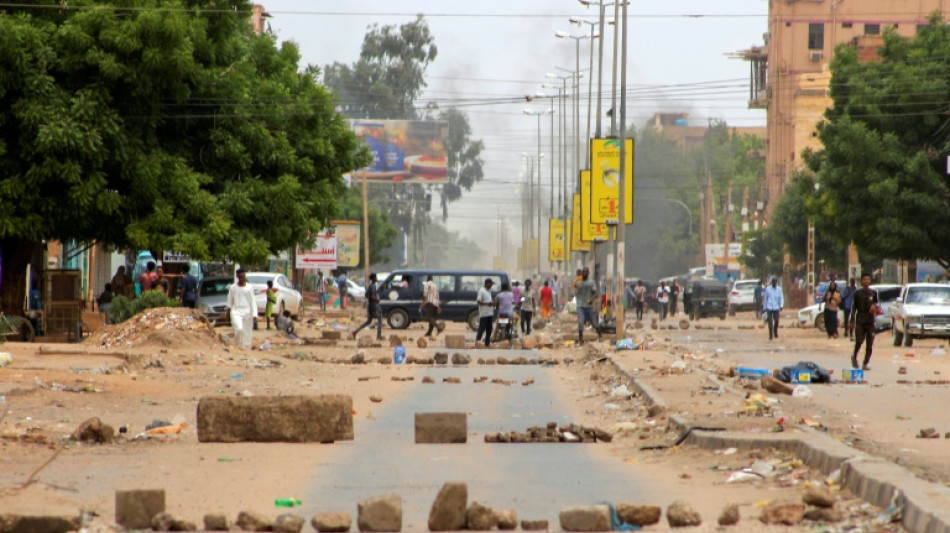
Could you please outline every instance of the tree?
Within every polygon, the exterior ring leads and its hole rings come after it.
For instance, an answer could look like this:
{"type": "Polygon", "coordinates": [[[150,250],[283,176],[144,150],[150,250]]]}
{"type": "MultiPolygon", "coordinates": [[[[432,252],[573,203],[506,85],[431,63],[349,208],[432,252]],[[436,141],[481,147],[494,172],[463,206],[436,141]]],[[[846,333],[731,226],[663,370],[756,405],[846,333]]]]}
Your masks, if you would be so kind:
{"type": "MultiPolygon", "coordinates": [[[[390,258],[382,251],[391,246],[398,232],[397,227],[390,223],[386,214],[375,208],[370,208],[368,212],[370,263],[375,265],[389,262],[390,258]]],[[[363,202],[361,189],[353,187],[346,191],[342,207],[342,215],[343,219],[363,221],[363,202]]],[[[363,267],[364,250],[365,242],[361,237],[360,246],[360,262],[359,266],[363,267]]]]}
{"type": "Polygon", "coordinates": [[[441,203],[444,221],[448,216],[448,204],[459,200],[462,196],[462,190],[470,191],[476,182],[480,181],[485,176],[482,169],[483,161],[480,155],[485,145],[481,140],[473,141],[471,137],[471,128],[467,115],[456,109],[449,109],[439,113],[438,119],[448,122],[449,128],[449,136],[445,143],[445,147],[448,155],[449,182],[442,186],[441,203]]]}
{"type": "MultiPolygon", "coordinates": [[[[766,232],[774,237],[773,241],[781,251],[783,243],[787,245],[792,261],[803,262],[807,260],[807,234],[810,212],[820,202],[821,194],[815,189],[816,179],[809,171],[799,171],[786,186],[785,192],[774,208],[766,232]]],[[[845,271],[847,266],[847,250],[848,242],[822,219],[812,217],[815,228],[815,257],[823,259],[831,270],[845,271]]]]}
{"type": "Polygon", "coordinates": [[[833,101],[817,131],[824,148],[815,152],[807,151],[802,155],[821,186],[821,192],[811,211],[844,241],[853,240],[860,250],[884,257],[938,260],[945,268],[950,267],[950,180],[945,173],[945,163],[950,152],[950,123],[946,111],[946,96],[950,90],[950,29],[936,13],[914,39],[903,38],[892,31],[886,31],[878,62],[860,62],[856,47],[840,45],[832,62],[831,95],[833,101]]]}
{"type": "Polygon", "coordinates": [[[133,2],[95,3],[97,9],[71,9],[95,4],[90,0],[80,0],[63,9],[6,8],[0,19],[0,238],[7,241],[55,239],[94,242],[123,249],[179,250],[199,259],[229,259],[252,264],[305,240],[339,213],[343,173],[366,164],[369,157],[333,106],[330,93],[316,82],[316,70],[298,71],[299,51],[291,42],[278,46],[273,36],[254,36],[248,23],[250,2],[209,0],[144,0],[133,2]]]}

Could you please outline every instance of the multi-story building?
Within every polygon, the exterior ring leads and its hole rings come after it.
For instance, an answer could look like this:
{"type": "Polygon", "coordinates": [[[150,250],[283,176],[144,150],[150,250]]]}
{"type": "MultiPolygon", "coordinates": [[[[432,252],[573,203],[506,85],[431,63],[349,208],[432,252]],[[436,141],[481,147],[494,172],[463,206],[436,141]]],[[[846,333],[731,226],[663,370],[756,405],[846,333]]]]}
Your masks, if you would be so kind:
{"type": "Polygon", "coordinates": [[[794,172],[804,166],[800,155],[805,148],[820,149],[815,126],[823,119],[823,113],[832,104],[829,94],[831,76],[828,66],[838,45],[848,43],[859,48],[859,56],[865,61],[877,60],[877,49],[883,42],[882,34],[890,28],[905,37],[913,37],[920,26],[926,25],[932,12],[948,13],[950,0],[769,0],[768,32],[763,35],[765,44],[738,53],[739,57],[751,62],[750,108],[767,110],[768,146],[766,152],[766,176],[761,200],[766,201],[766,213],[770,213],[794,172]]]}

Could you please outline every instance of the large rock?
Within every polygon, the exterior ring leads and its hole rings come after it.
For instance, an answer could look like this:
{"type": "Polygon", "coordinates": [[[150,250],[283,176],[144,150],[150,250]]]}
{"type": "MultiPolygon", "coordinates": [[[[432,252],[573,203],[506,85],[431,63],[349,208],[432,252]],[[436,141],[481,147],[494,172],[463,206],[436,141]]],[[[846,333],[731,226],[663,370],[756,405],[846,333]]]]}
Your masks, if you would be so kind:
{"type": "Polygon", "coordinates": [[[518,526],[517,514],[516,510],[510,509],[508,510],[495,510],[495,514],[496,524],[499,530],[515,530],[518,526]]]}
{"type": "Polygon", "coordinates": [[[466,529],[480,531],[485,531],[493,529],[497,524],[497,517],[493,509],[485,505],[478,502],[474,502],[466,509],[466,529]]]}
{"type": "Polygon", "coordinates": [[[114,428],[106,424],[102,423],[98,417],[93,417],[85,421],[78,426],[70,436],[70,439],[83,442],[104,443],[111,443],[115,434],[114,428]]]}
{"type": "Polygon", "coordinates": [[[770,524],[796,525],[802,522],[804,517],[804,504],[799,502],[779,501],[774,501],[767,505],[761,512],[760,519],[763,523],[770,524]]]}
{"type": "Polygon", "coordinates": [[[402,527],[402,502],[400,496],[392,493],[380,496],[366,498],[359,501],[358,506],[358,527],[361,532],[400,532],[402,527]]]}
{"type": "Polygon", "coordinates": [[[471,356],[460,352],[456,352],[452,354],[452,365],[467,365],[471,363],[471,356]]]}
{"type": "Polygon", "coordinates": [[[700,514],[687,503],[682,501],[674,501],[667,509],[666,514],[669,526],[672,528],[697,526],[701,524],[702,520],[700,514]]]}
{"type": "Polygon", "coordinates": [[[81,523],[81,516],[30,516],[11,514],[2,514],[0,517],[0,533],[65,533],[79,530],[81,523]]]}
{"type": "Polygon", "coordinates": [[[467,442],[467,413],[415,413],[415,443],[420,444],[463,443],[467,442]]]}
{"type": "Polygon", "coordinates": [[[521,529],[525,531],[545,531],[549,529],[549,525],[547,520],[521,520],[521,529]]]}
{"type": "Polygon", "coordinates": [[[464,529],[466,522],[467,496],[467,484],[459,482],[450,482],[443,485],[436,497],[429,513],[428,526],[430,531],[454,531],[464,529]]]}
{"type": "Polygon", "coordinates": [[[165,511],[165,491],[160,489],[154,490],[119,490],[115,492],[115,518],[117,524],[129,529],[145,529],[151,527],[151,521],[154,516],[165,511]]]}
{"type": "Polygon", "coordinates": [[[352,407],[352,397],[345,395],[318,395],[320,396],[237,397],[206,396],[199,401],[197,413],[198,441],[203,442],[331,442],[338,440],[350,440],[354,438],[352,407]]]}
{"type": "Polygon", "coordinates": [[[538,339],[535,337],[525,337],[522,342],[522,348],[529,350],[535,349],[538,347],[539,343],[538,339]]]}
{"type": "Polygon", "coordinates": [[[448,353],[444,352],[436,352],[434,355],[434,360],[435,364],[444,365],[448,363],[449,357],[448,353]]]}
{"type": "Polygon", "coordinates": [[[207,531],[229,531],[231,528],[231,521],[225,514],[206,514],[203,519],[204,525],[204,529],[207,531]]]}
{"type": "Polygon", "coordinates": [[[639,504],[617,503],[616,508],[618,516],[622,521],[635,526],[644,526],[657,524],[660,519],[662,510],[659,506],[639,504]]]}
{"type": "Polygon", "coordinates": [[[327,513],[315,514],[311,520],[311,524],[316,531],[320,533],[341,533],[348,532],[351,527],[351,518],[349,514],[344,512],[337,512],[335,513],[327,513]]]}
{"type": "Polygon", "coordinates": [[[768,375],[764,375],[761,379],[761,385],[763,389],[774,394],[784,394],[791,395],[793,391],[794,387],[791,385],[778,380],[768,375]]]}
{"type": "Polygon", "coordinates": [[[163,512],[156,515],[152,518],[151,525],[152,530],[157,531],[171,531],[175,532],[180,531],[195,531],[197,529],[194,523],[190,522],[174,516],[167,512],[163,512]]]}
{"type": "Polygon", "coordinates": [[[258,532],[263,531],[273,531],[273,524],[271,520],[264,516],[258,513],[250,511],[241,511],[237,517],[236,524],[241,530],[246,531],[258,532]]]}
{"type": "Polygon", "coordinates": [[[290,513],[286,513],[278,516],[273,525],[273,531],[284,533],[300,533],[306,522],[305,517],[290,513]]]}
{"type": "Polygon", "coordinates": [[[375,342],[372,336],[362,336],[357,339],[357,348],[370,348],[374,346],[375,342]]]}
{"type": "Polygon", "coordinates": [[[445,335],[444,339],[445,347],[451,349],[465,349],[465,335],[445,335]]]}
{"type": "Polygon", "coordinates": [[[721,511],[717,521],[720,526],[729,526],[737,524],[740,519],[740,515],[738,505],[734,503],[729,503],[721,511]]]}
{"type": "Polygon", "coordinates": [[[831,489],[825,485],[811,484],[806,487],[802,499],[805,504],[823,508],[829,508],[834,506],[835,502],[835,496],[831,489]]]}
{"type": "Polygon", "coordinates": [[[806,520],[822,522],[839,522],[845,519],[844,513],[840,510],[835,508],[825,508],[817,507],[805,511],[803,518],[806,520]]]}
{"type": "Polygon", "coordinates": [[[341,340],[342,336],[341,331],[330,330],[328,331],[321,331],[321,338],[325,340],[341,340]]]}
{"type": "Polygon", "coordinates": [[[423,349],[428,347],[428,344],[425,338],[426,337],[419,337],[416,342],[418,348],[423,349]]]}
{"type": "Polygon", "coordinates": [[[580,532],[588,532],[611,531],[612,529],[609,506],[603,505],[594,505],[569,508],[561,511],[559,515],[560,526],[563,531],[580,532]]]}

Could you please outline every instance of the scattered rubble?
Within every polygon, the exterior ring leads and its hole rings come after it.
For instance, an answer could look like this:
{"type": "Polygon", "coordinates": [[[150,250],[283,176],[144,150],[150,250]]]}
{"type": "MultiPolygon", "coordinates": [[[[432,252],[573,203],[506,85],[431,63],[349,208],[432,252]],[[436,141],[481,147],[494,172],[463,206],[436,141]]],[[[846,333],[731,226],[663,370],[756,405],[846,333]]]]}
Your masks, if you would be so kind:
{"type": "Polygon", "coordinates": [[[124,347],[158,346],[180,348],[193,348],[197,346],[208,348],[221,346],[222,343],[211,327],[206,317],[197,310],[185,308],[150,308],[120,324],[104,326],[83,342],[97,345],[101,349],[124,347]]]}
{"type": "Polygon", "coordinates": [[[598,428],[591,428],[572,424],[560,427],[555,422],[551,422],[545,427],[530,427],[523,433],[515,431],[485,434],[484,439],[485,443],[553,443],[557,442],[580,443],[609,442],[613,439],[611,434],[598,428]]]}

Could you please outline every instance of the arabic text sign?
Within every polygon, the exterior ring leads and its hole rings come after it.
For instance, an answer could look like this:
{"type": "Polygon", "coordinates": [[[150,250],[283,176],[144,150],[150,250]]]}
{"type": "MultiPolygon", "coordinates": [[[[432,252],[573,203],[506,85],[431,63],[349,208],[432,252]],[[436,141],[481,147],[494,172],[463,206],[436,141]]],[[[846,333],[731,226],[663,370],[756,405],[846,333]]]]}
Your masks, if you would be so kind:
{"type": "Polygon", "coordinates": [[[360,224],[338,224],[335,226],[336,234],[338,265],[342,267],[355,267],[359,265],[360,259],[360,224]]]}
{"type": "Polygon", "coordinates": [[[315,243],[312,250],[303,250],[298,248],[296,256],[296,263],[295,267],[298,269],[311,270],[319,269],[332,270],[337,268],[337,243],[335,234],[325,233],[320,233],[315,236],[315,243]]]}

